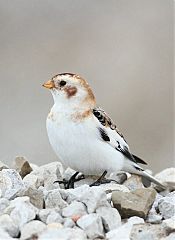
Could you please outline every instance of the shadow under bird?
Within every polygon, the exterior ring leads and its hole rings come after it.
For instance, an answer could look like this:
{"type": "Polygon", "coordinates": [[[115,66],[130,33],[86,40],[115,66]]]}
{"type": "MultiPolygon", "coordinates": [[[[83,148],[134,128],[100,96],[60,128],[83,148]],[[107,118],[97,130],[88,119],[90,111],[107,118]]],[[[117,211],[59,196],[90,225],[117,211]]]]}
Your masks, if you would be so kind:
{"type": "Polygon", "coordinates": [[[101,176],[98,180],[104,180],[105,174],[122,170],[124,171],[142,176],[153,182],[163,188],[165,187],[157,180],[137,164],[146,164],[142,159],[132,154],[125,139],[112,120],[101,108],[97,107],[95,97],[92,90],[86,80],[76,74],[68,73],[62,73],[56,75],[50,80],[42,85],[51,91],[54,100],[54,104],[49,113],[46,122],[48,137],[51,145],[56,154],[62,162],[63,166],[68,167],[68,166],[77,171],[67,183],[67,188],[72,187],[78,172],[81,172],[86,175],[94,175],[101,176]]]}

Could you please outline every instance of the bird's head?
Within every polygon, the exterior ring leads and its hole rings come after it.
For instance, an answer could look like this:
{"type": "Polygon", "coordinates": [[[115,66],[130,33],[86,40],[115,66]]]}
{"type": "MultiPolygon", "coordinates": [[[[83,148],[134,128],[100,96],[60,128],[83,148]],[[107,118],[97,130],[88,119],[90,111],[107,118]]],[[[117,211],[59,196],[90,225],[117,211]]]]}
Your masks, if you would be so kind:
{"type": "Polygon", "coordinates": [[[55,104],[60,105],[71,108],[72,107],[76,108],[77,107],[81,107],[85,106],[90,108],[95,106],[95,98],[93,93],[88,83],[82,78],[79,75],[70,73],[62,73],[56,75],[50,80],[43,84],[43,86],[51,90],[55,104]]]}

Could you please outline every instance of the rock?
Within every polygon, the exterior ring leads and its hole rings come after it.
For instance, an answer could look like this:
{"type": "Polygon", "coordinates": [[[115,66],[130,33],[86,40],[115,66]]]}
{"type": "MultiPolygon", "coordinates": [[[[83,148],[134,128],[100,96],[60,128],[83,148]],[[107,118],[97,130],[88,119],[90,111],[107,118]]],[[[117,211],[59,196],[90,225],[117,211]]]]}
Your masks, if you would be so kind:
{"type": "Polygon", "coordinates": [[[101,216],[104,227],[107,232],[114,229],[119,227],[121,224],[121,218],[117,210],[117,209],[109,207],[105,207],[105,206],[103,207],[99,207],[96,211],[96,213],[100,216],[101,216]]]}
{"type": "Polygon", "coordinates": [[[159,200],[158,207],[159,210],[163,218],[166,219],[173,217],[175,214],[175,191],[169,194],[165,197],[159,200]]]}
{"type": "Polygon", "coordinates": [[[77,222],[77,225],[85,231],[87,235],[90,239],[99,238],[100,238],[104,237],[104,233],[103,228],[101,217],[98,214],[92,213],[91,214],[85,215],[80,218],[77,222]]]}
{"type": "Polygon", "coordinates": [[[160,224],[153,225],[149,224],[138,224],[133,226],[131,231],[130,238],[132,240],[158,240],[165,237],[166,235],[164,230],[162,229],[160,224]]]}
{"type": "Polygon", "coordinates": [[[108,179],[112,179],[116,181],[116,183],[121,184],[123,184],[127,179],[127,174],[124,172],[120,171],[120,172],[111,173],[108,179]]]}
{"type": "Polygon", "coordinates": [[[63,224],[56,222],[51,223],[47,224],[47,229],[58,229],[63,228],[63,224]]]}
{"type": "Polygon", "coordinates": [[[87,214],[86,208],[84,204],[80,202],[76,201],[73,201],[72,203],[65,208],[63,208],[62,212],[62,216],[65,217],[70,217],[70,218],[74,215],[78,215],[82,216],[86,214],[87,214]]]}
{"type": "Polygon", "coordinates": [[[168,236],[164,238],[161,238],[161,240],[174,240],[175,238],[175,232],[173,233],[172,233],[168,236]]]}
{"type": "Polygon", "coordinates": [[[14,168],[15,168],[22,178],[23,178],[33,170],[29,163],[25,157],[19,157],[19,156],[15,158],[14,168]]]}
{"type": "Polygon", "coordinates": [[[127,218],[133,216],[137,216],[141,217],[145,219],[154,201],[156,196],[156,192],[155,190],[150,188],[146,189],[147,188],[142,188],[128,193],[122,192],[117,192],[117,191],[112,193],[112,201],[115,208],[117,208],[122,218],[127,218]]]}
{"type": "Polygon", "coordinates": [[[111,183],[103,184],[99,186],[100,190],[101,188],[103,192],[104,191],[106,194],[111,193],[114,191],[127,192],[129,192],[129,190],[126,186],[122,185],[112,182],[111,183]]]}
{"type": "Polygon", "coordinates": [[[46,228],[46,225],[44,223],[37,220],[34,220],[30,222],[25,224],[21,229],[21,235],[20,239],[22,240],[33,239],[37,239],[39,234],[43,232],[46,228]]]}
{"type": "Polygon", "coordinates": [[[75,228],[77,229],[69,228],[62,228],[58,229],[48,229],[41,234],[38,239],[39,240],[47,240],[45,239],[54,240],[58,239],[61,240],[87,240],[86,234],[81,229],[75,228]]]}
{"type": "Polygon", "coordinates": [[[118,239],[125,240],[130,240],[130,233],[133,226],[133,225],[137,224],[144,223],[144,220],[142,218],[136,217],[132,217],[128,219],[127,223],[124,224],[116,229],[109,231],[106,235],[106,240],[114,240],[118,239]]]}
{"type": "Polygon", "coordinates": [[[73,189],[66,190],[68,195],[67,198],[67,202],[69,203],[75,200],[79,201],[83,203],[87,206],[87,209],[88,213],[92,213],[95,212],[98,207],[103,206],[109,206],[109,204],[107,200],[107,197],[104,191],[99,187],[89,187],[88,185],[84,185],[77,188],[73,189]]]}
{"type": "Polygon", "coordinates": [[[0,171],[2,171],[4,169],[8,169],[9,167],[4,163],[0,161],[0,171]]]}
{"type": "Polygon", "coordinates": [[[33,174],[32,175],[33,171],[31,174],[26,175],[23,179],[24,184],[29,187],[34,188],[39,188],[39,187],[44,185],[44,179],[40,176],[33,174]]]}
{"type": "Polygon", "coordinates": [[[19,229],[17,225],[16,226],[15,221],[13,221],[9,215],[5,214],[4,214],[0,216],[0,226],[4,231],[8,232],[8,234],[12,237],[18,237],[19,233],[19,229]]]}
{"type": "Polygon", "coordinates": [[[14,238],[10,237],[10,236],[4,229],[0,227],[0,239],[5,240],[14,240],[14,238]]]}
{"type": "Polygon", "coordinates": [[[171,218],[167,219],[162,222],[162,226],[168,235],[169,234],[172,232],[175,232],[175,216],[174,216],[171,218]]]}
{"type": "Polygon", "coordinates": [[[137,189],[144,188],[142,181],[142,177],[134,174],[124,182],[124,187],[125,185],[128,189],[132,191],[137,189]]]}
{"type": "Polygon", "coordinates": [[[33,163],[30,163],[30,165],[33,170],[33,171],[38,170],[39,166],[33,163]]]}
{"type": "Polygon", "coordinates": [[[59,189],[55,189],[47,191],[46,195],[44,196],[45,204],[45,208],[59,208],[61,209],[67,207],[68,204],[61,198],[61,193],[60,195],[59,189]]]}
{"type": "Polygon", "coordinates": [[[157,224],[162,222],[162,216],[156,213],[149,213],[147,217],[146,222],[154,224],[157,224]]]}
{"type": "Polygon", "coordinates": [[[54,223],[63,223],[63,219],[60,214],[59,212],[53,211],[48,215],[46,222],[47,224],[54,223]]]}
{"type": "Polygon", "coordinates": [[[5,213],[9,214],[13,221],[20,227],[24,225],[26,223],[34,219],[35,219],[37,212],[37,208],[34,207],[30,202],[29,197],[25,196],[26,197],[18,197],[10,202],[10,206],[5,209],[4,213],[5,213]]]}
{"type": "Polygon", "coordinates": [[[38,214],[38,218],[43,222],[46,223],[47,221],[48,216],[50,215],[54,215],[55,212],[57,215],[57,212],[60,216],[60,209],[56,209],[48,208],[47,209],[43,209],[39,210],[38,214]]]}
{"type": "Polygon", "coordinates": [[[58,188],[59,184],[54,184],[55,181],[62,179],[63,169],[62,164],[59,162],[51,162],[51,163],[43,165],[44,166],[39,167],[39,169],[35,171],[33,171],[33,174],[40,176],[42,178],[43,178],[44,183],[44,187],[48,190],[52,190],[53,189],[58,188]]]}
{"type": "Polygon", "coordinates": [[[155,178],[160,181],[163,185],[168,186],[168,187],[170,191],[175,190],[175,168],[168,168],[155,175],[155,178]]]}
{"type": "Polygon", "coordinates": [[[19,194],[24,191],[25,187],[25,186],[18,172],[15,171],[17,170],[9,169],[3,169],[0,173],[0,188],[2,193],[2,197],[9,199],[9,200],[13,199],[19,194]]]}
{"type": "Polygon", "coordinates": [[[71,228],[75,226],[75,222],[71,219],[69,218],[65,218],[64,221],[64,227],[68,227],[71,228]]]}
{"type": "Polygon", "coordinates": [[[3,214],[5,209],[10,205],[10,201],[5,198],[0,198],[0,215],[2,215],[3,214]]]}
{"type": "Polygon", "coordinates": [[[28,196],[30,198],[30,202],[36,207],[40,209],[42,209],[44,206],[44,195],[42,190],[30,187],[28,188],[24,191],[23,196],[28,196]]]}

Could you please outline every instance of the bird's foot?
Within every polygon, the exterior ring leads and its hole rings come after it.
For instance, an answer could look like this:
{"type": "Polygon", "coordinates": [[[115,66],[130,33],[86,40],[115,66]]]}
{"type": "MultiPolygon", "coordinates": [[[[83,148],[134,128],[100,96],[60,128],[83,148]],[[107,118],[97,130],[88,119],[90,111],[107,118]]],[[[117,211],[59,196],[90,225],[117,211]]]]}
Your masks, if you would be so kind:
{"type": "Polygon", "coordinates": [[[76,177],[79,173],[80,172],[75,172],[70,178],[69,180],[64,179],[62,180],[58,180],[54,182],[54,183],[58,182],[56,183],[63,184],[65,189],[75,188],[74,187],[74,183],[81,180],[85,178],[84,175],[82,175],[77,178],[76,177]]]}
{"type": "Polygon", "coordinates": [[[111,183],[109,182],[114,182],[119,183],[115,180],[111,179],[106,179],[105,177],[107,173],[106,169],[101,176],[94,182],[91,184],[90,183],[90,187],[94,186],[98,186],[102,184],[111,183]]]}

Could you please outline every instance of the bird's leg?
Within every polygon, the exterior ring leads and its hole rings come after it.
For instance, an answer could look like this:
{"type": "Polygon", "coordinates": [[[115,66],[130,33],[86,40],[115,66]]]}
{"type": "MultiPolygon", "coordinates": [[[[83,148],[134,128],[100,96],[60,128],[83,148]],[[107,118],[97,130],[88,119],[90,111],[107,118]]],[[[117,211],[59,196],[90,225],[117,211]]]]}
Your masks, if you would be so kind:
{"type": "Polygon", "coordinates": [[[90,183],[90,187],[93,186],[99,186],[101,184],[109,183],[113,181],[116,182],[115,180],[111,179],[106,179],[105,177],[107,173],[106,169],[101,176],[94,182],[91,184],[90,183]]]}
{"type": "Polygon", "coordinates": [[[83,179],[84,179],[84,175],[82,175],[76,179],[76,177],[79,173],[80,172],[75,172],[70,178],[69,180],[64,180],[66,179],[60,180],[58,180],[53,183],[58,182],[59,184],[63,184],[65,188],[65,189],[74,188],[74,183],[83,179]]]}

